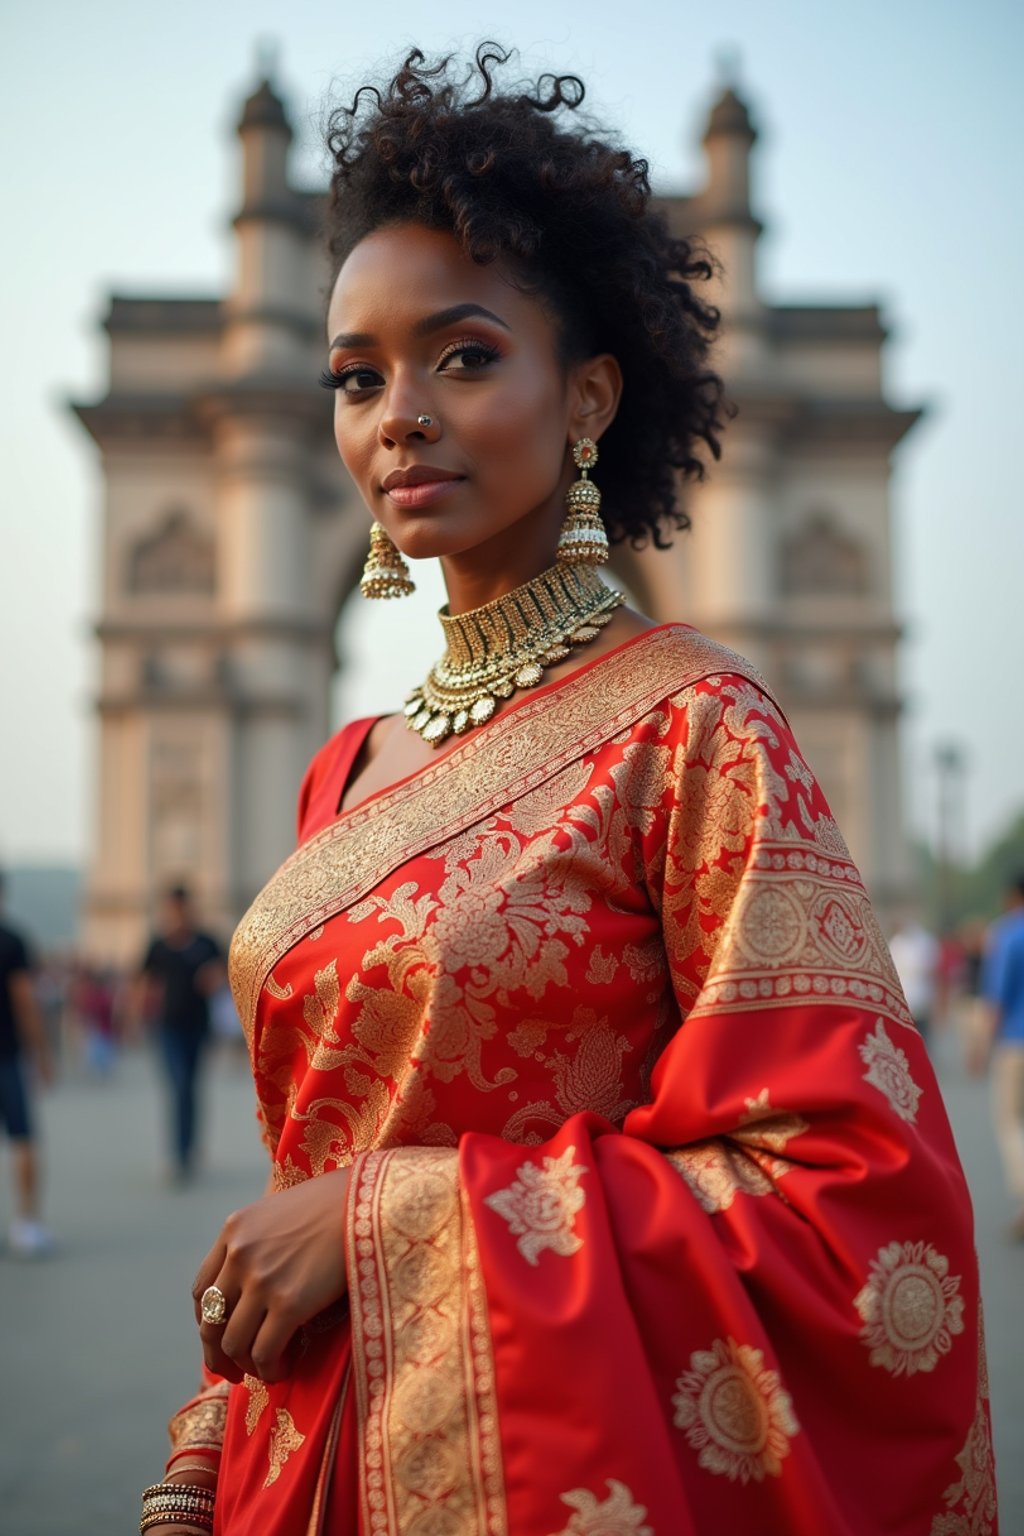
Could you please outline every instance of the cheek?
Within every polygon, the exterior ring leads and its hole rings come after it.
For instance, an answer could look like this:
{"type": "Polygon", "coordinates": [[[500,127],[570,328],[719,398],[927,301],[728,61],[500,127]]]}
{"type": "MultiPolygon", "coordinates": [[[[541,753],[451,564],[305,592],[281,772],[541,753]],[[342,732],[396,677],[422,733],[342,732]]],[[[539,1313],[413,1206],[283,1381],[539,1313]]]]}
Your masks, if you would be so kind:
{"type": "Polygon", "coordinates": [[[564,405],[562,393],[556,382],[538,378],[532,373],[526,377],[510,379],[507,388],[483,393],[469,401],[457,424],[452,422],[463,438],[464,446],[476,461],[482,476],[522,488],[524,480],[550,480],[554,466],[559,465],[564,437],[564,405]]]}
{"type": "Polygon", "coordinates": [[[335,404],[333,422],[334,438],[341,460],[357,485],[361,484],[368,471],[373,436],[355,420],[355,415],[339,397],[335,404]]]}

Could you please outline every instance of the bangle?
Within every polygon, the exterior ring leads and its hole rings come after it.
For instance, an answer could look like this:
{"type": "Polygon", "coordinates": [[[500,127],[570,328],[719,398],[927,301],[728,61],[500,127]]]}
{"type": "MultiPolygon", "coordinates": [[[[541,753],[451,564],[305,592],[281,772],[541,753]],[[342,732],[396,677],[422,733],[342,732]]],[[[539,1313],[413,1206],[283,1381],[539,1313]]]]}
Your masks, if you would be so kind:
{"type": "Polygon", "coordinates": [[[144,1536],[154,1526],[171,1523],[191,1526],[205,1536],[213,1530],[215,1495],[213,1490],[202,1485],[164,1482],[145,1488],[142,1498],[142,1514],[140,1522],[140,1536],[144,1536]]]}
{"type": "Polygon", "coordinates": [[[182,1459],[170,1462],[165,1470],[164,1482],[168,1482],[172,1476],[180,1472],[204,1472],[216,1478],[218,1473],[218,1464],[214,1462],[182,1459]]]}

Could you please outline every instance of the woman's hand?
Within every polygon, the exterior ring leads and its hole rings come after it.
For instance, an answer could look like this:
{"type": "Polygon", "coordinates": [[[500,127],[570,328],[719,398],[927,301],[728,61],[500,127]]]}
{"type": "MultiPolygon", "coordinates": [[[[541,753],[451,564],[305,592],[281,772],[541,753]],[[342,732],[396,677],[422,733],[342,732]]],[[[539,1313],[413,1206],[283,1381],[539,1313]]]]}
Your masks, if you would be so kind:
{"type": "Polygon", "coordinates": [[[325,1174],[263,1198],[227,1217],[217,1241],[199,1268],[192,1291],[207,1367],[230,1381],[239,1382],[247,1372],[268,1383],[280,1380],[288,1373],[287,1349],[298,1328],[346,1294],[347,1282],[344,1243],[344,1210],[350,1172],[347,1168],[325,1174]],[[227,1300],[226,1322],[216,1326],[201,1320],[201,1297],[209,1285],[217,1285],[227,1300]]]}

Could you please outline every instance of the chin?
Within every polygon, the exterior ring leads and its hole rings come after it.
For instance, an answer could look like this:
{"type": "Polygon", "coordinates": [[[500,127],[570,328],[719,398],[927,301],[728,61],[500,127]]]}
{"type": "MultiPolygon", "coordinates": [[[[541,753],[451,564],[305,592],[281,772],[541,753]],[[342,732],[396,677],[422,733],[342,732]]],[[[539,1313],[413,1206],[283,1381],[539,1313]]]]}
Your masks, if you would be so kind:
{"type": "Polygon", "coordinates": [[[439,509],[418,514],[403,510],[396,519],[393,510],[386,526],[390,537],[404,556],[415,561],[461,554],[486,541],[492,535],[493,529],[482,532],[479,520],[472,520],[472,526],[467,527],[467,517],[448,518],[439,509]]]}

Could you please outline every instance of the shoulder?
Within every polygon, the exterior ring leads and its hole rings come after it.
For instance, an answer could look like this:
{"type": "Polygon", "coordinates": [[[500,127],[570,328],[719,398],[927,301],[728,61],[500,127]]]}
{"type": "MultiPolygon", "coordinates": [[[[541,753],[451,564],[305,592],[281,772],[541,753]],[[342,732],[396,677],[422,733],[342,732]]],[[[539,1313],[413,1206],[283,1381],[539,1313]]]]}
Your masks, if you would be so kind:
{"type": "Polygon", "coordinates": [[[794,746],[792,734],[783,711],[766,680],[750,660],[686,624],[672,624],[649,631],[637,645],[623,647],[622,663],[634,686],[651,700],[651,714],[676,740],[681,736],[695,747],[711,736],[745,738],[767,750],[789,750],[794,746]]]}
{"type": "Polygon", "coordinates": [[[750,660],[685,623],[659,625],[621,647],[618,654],[621,667],[641,688],[666,700],[674,701],[699,691],[704,697],[739,683],[759,693],[781,713],[768,684],[750,660]]]}

